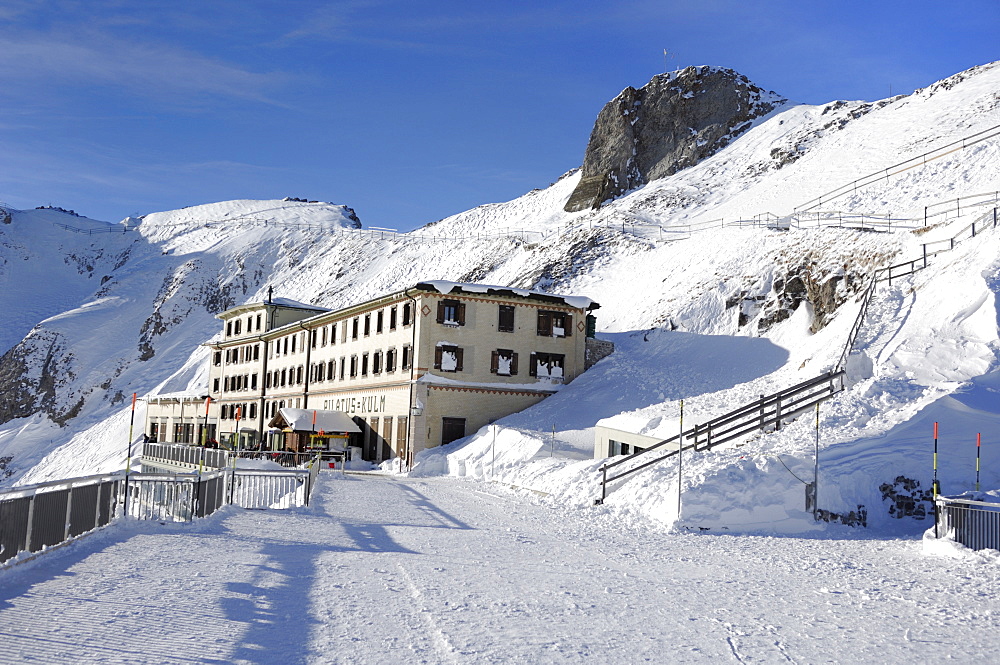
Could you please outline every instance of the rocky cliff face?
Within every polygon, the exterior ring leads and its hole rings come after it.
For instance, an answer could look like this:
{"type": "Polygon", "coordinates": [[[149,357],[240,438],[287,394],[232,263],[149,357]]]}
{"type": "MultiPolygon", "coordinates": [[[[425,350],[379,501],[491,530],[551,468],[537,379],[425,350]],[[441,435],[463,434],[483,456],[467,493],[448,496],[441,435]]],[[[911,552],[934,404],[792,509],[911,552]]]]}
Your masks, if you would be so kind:
{"type": "Polygon", "coordinates": [[[640,89],[628,88],[603,108],[598,116],[588,144],[582,169],[582,179],[564,207],[570,212],[599,207],[602,203],[650,181],[667,176],[709,157],[752,126],[753,120],[768,114],[787,101],[775,93],[763,90],[733,70],[708,67],[689,67],[681,71],[658,75],[640,89]]]}

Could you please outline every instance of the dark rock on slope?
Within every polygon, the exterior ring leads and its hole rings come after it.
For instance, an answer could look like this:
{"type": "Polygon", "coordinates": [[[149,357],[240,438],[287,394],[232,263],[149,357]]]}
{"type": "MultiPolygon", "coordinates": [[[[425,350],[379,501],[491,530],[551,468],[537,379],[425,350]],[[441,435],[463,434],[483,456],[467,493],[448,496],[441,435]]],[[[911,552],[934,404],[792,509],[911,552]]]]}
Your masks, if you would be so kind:
{"type": "Polygon", "coordinates": [[[752,126],[753,120],[768,114],[787,101],[775,93],[763,90],[734,70],[708,67],[689,67],[681,71],[657,76],[640,89],[628,88],[603,108],[598,116],[588,144],[582,169],[582,179],[564,207],[570,212],[599,207],[602,203],[650,181],[667,176],[709,157],[752,126]]]}

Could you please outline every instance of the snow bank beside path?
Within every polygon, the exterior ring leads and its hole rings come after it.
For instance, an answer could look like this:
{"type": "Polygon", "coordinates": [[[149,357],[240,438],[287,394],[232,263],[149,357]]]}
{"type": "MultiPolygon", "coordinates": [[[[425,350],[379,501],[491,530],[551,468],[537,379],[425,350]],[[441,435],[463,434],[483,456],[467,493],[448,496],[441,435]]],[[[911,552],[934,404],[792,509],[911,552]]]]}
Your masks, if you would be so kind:
{"type": "MultiPolygon", "coordinates": [[[[935,421],[940,423],[939,475],[944,493],[959,493],[974,487],[976,433],[984,433],[981,486],[1000,487],[1000,445],[994,426],[1000,416],[1000,342],[996,296],[1000,281],[1000,233],[990,230],[935,258],[928,269],[879,287],[855,347],[857,357],[866,358],[867,374],[850,376],[848,389],[822,405],[819,414],[818,506],[838,518],[862,521],[882,533],[920,533],[931,518],[932,433],[935,421]],[[918,507],[915,514],[900,516],[910,503],[918,507]]],[[[685,399],[687,427],[832,367],[858,307],[848,301],[824,330],[810,335],[804,307],[769,332],[769,339],[722,338],[661,331],[613,337],[619,350],[552,398],[481,431],[466,441],[423,453],[413,475],[443,474],[528,488],[554,495],[560,501],[582,507],[600,495],[600,461],[589,460],[596,422],[665,439],[678,431],[679,399],[685,399]]],[[[807,414],[770,435],[755,435],[708,452],[686,454],[683,460],[681,516],[678,521],[678,471],[676,457],[612,485],[606,508],[668,524],[716,530],[799,533],[819,528],[806,508],[806,486],[816,475],[816,418],[807,414]]]]}

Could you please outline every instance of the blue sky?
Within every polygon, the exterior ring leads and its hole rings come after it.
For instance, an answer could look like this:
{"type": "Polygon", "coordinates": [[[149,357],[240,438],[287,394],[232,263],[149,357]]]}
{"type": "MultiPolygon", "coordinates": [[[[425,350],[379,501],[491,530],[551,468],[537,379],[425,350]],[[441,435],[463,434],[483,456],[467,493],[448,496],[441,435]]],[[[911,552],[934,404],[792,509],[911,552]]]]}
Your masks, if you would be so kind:
{"type": "Polygon", "coordinates": [[[129,215],[236,198],[304,197],[352,206],[365,225],[409,229],[485,203],[508,200],[551,181],[580,164],[597,111],[627,85],[639,87],[664,69],[663,49],[670,51],[666,69],[705,64],[735,68],[761,86],[803,103],[822,103],[838,99],[877,99],[913,90],[970,67],[998,59],[999,0],[825,2],[810,0],[545,1],[522,2],[347,0],[341,2],[226,0],[4,0],[0,5],[0,200],[19,209],[52,204],[111,222],[129,215]]]}

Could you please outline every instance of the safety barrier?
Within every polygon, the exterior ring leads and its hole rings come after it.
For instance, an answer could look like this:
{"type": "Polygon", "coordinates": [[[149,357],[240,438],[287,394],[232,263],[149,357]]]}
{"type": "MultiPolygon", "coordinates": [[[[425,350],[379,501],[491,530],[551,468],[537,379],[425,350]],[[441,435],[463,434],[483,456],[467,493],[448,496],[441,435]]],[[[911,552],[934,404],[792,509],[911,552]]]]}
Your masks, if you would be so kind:
{"type": "Polygon", "coordinates": [[[604,464],[601,468],[601,496],[594,504],[601,505],[607,497],[608,487],[611,482],[624,478],[687,450],[704,451],[757,431],[763,431],[770,427],[778,430],[785,421],[793,419],[816,404],[843,390],[844,370],[831,371],[759,399],[726,413],[616,461],[604,464]],[[608,471],[620,467],[624,469],[609,477],[608,471]],[[672,445],[677,446],[664,453],[661,449],[672,445]],[[655,457],[651,455],[654,451],[662,453],[655,457]],[[636,462],[635,466],[626,466],[636,462]]]}
{"type": "Polygon", "coordinates": [[[997,125],[904,161],[900,162],[857,179],[821,195],[795,208],[795,212],[804,212],[815,208],[847,194],[855,192],[859,189],[902,173],[909,170],[986,140],[1000,136],[1000,125],[997,125]]]}
{"type": "Polygon", "coordinates": [[[308,469],[270,470],[259,470],[237,469],[231,474],[229,503],[240,507],[252,509],[272,508],[281,509],[308,505],[311,493],[320,465],[318,461],[312,460],[308,469]]]}
{"type": "Polygon", "coordinates": [[[965,239],[974,238],[986,228],[996,228],[998,221],[998,208],[994,207],[948,238],[923,244],[921,257],[884,267],[875,271],[869,284],[862,296],[861,306],[851,329],[836,367],[842,370],[846,368],[846,362],[864,323],[869,305],[880,282],[886,282],[891,286],[892,280],[908,276],[926,268],[929,264],[928,259],[946,251],[953,250],[958,243],[965,239]]]}
{"type": "Polygon", "coordinates": [[[124,479],[122,475],[98,475],[26,486],[0,493],[0,564],[23,552],[35,553],[107,524],[115,518],[115,506],[119,503],[124,479]]]}
{"type": "Polygon", "coordinates": [[[952,540],[974,550],[988,549],[1000,550],[1000,504],[980,501],[957,497],[948,497],[938,496],[936,500],[936,514],[935,533],[937,537],[952,540]]]}
{"type": "Polygon", "coordinates": [[[276,469],[272,470],[220,469],[194,474],[112,474],[63,480],[16,488],[0,493],[0,564],[24,552],[36,553],[108,524],[123,515],[140,520],[183,522],[210,515],[227,503],[246,508],[287,508],[309,505],[320,467],[318,455],[303,469],[276,469]]]}
{"type": "Polygon", "coordinates": [[[143,444],[142,457],[160,461],[171,462],[192,468],[204,467],[209,468],[222,468],[227,466],[229,459],[229,451],[184,444],[173,444],[148,442],[143,444]]]}

